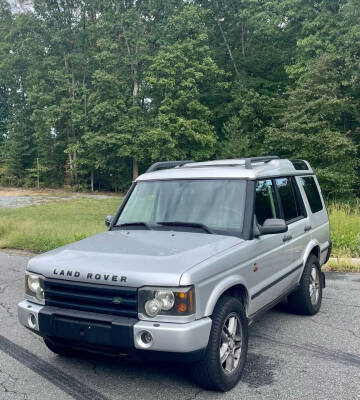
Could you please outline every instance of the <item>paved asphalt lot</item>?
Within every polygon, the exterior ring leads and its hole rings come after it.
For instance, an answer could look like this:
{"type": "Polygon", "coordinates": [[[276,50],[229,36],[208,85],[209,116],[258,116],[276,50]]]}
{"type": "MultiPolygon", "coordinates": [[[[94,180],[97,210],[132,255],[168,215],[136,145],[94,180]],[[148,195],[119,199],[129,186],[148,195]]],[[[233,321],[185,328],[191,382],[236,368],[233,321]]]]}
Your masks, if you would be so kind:
{"type": "Polygon", "coordinates": [[[191,382],[186,373],[186,367],[173,364],[139,364],[123,361],[116,362],[103,358],[87,357],[67,359],[55,355],[45,348],[40,338],[20,326],[17,320],[16,305],[23,297],[23,274],[28,258],[24,255],[0,252],[0,399],[44,400],[66,400],[74,398],[80,400],[155,399],[254,399],[360,399],[360,274],[327,274],[327,284],[321,311],[316,317],[302,317],[290,314],[280,307],[267,313],[250,328],[249,351],[247,366],[241,383],[233,390],[225,394],[214,393],[201,390],[191,382]]]}

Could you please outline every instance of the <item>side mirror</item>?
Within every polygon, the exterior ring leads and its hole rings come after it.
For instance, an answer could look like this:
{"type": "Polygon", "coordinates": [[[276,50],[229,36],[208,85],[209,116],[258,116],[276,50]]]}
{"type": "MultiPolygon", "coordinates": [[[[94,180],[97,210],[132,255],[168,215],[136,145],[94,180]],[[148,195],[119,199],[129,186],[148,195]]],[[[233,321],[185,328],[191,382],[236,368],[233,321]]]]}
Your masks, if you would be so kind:
{"type": "Polygon", "coordinates": [[[288,231],[288,227],[283,219],[266,219],[263,224],[262,226],[259,226],[260,234],[263,235],[270,234],[283,233],[288,231]]]}
{"type": "Polygon", "coordinates": [[[114,215],[108,215],[109,216],[106,216],[105,220],[105,224],[108,228],[109,227],[114,217],[112,216],[114,215]]]}

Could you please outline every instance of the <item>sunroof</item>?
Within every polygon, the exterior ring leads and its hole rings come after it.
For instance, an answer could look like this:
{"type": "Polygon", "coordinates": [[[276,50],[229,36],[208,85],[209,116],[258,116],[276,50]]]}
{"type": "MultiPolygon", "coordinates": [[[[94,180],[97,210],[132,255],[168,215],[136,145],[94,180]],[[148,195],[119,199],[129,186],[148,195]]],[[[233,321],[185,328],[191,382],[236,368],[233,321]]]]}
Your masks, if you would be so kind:
{"type": "Polygon", "coordinates": [[[290,160],[296,170],[307,170],[309,169],[307,164],[302,160],[290,160]]]}

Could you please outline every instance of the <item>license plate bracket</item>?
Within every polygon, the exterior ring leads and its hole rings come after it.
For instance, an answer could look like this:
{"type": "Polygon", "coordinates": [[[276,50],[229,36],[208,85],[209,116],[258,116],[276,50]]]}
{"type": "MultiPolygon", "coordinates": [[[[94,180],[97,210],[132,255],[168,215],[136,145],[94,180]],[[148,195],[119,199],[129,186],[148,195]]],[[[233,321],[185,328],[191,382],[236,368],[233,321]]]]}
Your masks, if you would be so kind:
{"type": "Polygon", "coordinates": [[[55,336],[66,339],[94,344],[111,345],[112,343],[112,328],[111,324],[101,322],[84,320],[80,320],[58,316],[55,316],[54,321],[54,330],[55,336]]]}

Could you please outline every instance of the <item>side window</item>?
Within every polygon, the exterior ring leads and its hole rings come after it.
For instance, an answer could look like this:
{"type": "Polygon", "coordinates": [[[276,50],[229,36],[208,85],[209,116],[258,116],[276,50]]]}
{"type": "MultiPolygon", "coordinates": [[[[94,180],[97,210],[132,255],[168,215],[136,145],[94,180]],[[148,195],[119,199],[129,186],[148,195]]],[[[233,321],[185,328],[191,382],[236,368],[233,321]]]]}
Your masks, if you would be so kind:
{"type": "Polygon", "coordinates": [[[323,207],[320,195],[315,181],[313,177],[301,177],[300,180],[306,194],[312,213],[315,213],[323,209],[323,207]]]}
{"type": "Polygon", "coordinates": [[[257,219],[258,224],[262,225],[266,219],[276,218],[280,218],[279,208],[276,200],[276,196],[274,188],[271,180],[262,180],[257,182],[256,188],[255,209],[255,215],[257,219]]]}
{"type": "Polygon", "coordinates": [[[285,221],[290,221],[300,216],[301,214],[299,207],[290,178],[279,178],[275,180],[279,193],[282,205],[284,216],[285,221]]]}

